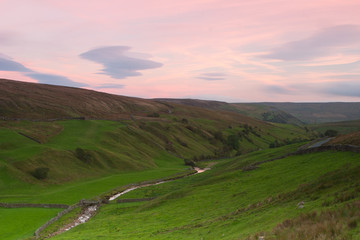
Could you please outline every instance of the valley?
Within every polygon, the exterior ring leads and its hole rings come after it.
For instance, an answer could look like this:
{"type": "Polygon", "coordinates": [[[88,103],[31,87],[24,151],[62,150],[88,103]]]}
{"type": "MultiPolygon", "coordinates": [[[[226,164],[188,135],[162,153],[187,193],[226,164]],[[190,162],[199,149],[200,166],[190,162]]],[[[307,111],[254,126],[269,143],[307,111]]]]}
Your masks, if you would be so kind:
{"type": "Polygon", "coordinates": [[[356,149],[359,144],[359,121],[307,124],[283,110],[252,105],[236,104],[199,100],[143,99],[119,96],[82,89],[0,80],[1,91],[0,118],[0,203],[8,204],[23,203],[24,207],[10,208],[0,207],[0,240],[25,239],[72,239],[258,239],[262,237],[266,239],[360,239],[360,198],[360,156],[356,149]],[[25,204],[62,204],[68,206],[75,205],[83,200],[98,203],[98,210],[88,221],[60,234],[54,234],[78,218],[85,207],[80,204],[39,233],[38,237],[33,236],[36,230],[64,209],[29,207],[25,204]],[[299,153],[299,148],[317,139],[322,139],[328,129],[335,130],[340,135],[320,144],[325,146],[352,145],[355,150],[340,151],[336,147],[299,153]],[[110,197],[133,186],[147,185],[122,195],[118,199],[135,199],[129,202],[108,201],[110,197]],[[210,166],[210,170],[194,175],[194,167],[204,169],[210,166]],[[151,185],[160,181],[165,183],[151,185]]]}

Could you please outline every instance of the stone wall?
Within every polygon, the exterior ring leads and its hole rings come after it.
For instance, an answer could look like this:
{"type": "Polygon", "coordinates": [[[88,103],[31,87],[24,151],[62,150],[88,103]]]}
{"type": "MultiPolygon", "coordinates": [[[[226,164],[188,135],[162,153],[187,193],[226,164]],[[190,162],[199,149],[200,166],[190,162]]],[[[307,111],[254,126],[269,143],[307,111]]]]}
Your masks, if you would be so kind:
{"type": "Polygon", "coordinates": [[[26,203],[0,203],[0,207],[7,208],[65,208],[65,209],[69,207],[69,205],[61,204],[44,204],[26,203]]]}
{"type": "Polygon", "coordinates": [[[120,199],[115,202],[119,203],[125,203],[138,202],[149,201],[155,199],[154,197],[149,197],[151,198],[147,198],[131,199],[120,199]]]}
{"type": "Polygon", "coordinates": [[[68,213],[74,209],[80,206],[80,203],[78,203],[70,206],[66,209],[58,213],[57,216],[54,217],[47,222],[36,230],[34,234],[37,237],[39,237],[40,233],[51,224],[58,220],[64,215],[68,213]]]}
{"type": "Polygon", "coordinates": [[[37,237],[39,237],[41,232],[48,227],[48,226],[57,221],[63,216],[68,213],[74,209],[78,207],[85,207],[91,205],[100,205],[101,203],[101,201],[82,200],[79,201],[79,202],[73,205],[69,206],[64,210],[58,213],[57,216],[54,217],[47,222],[36,230],[34,234],[37,237]]]}

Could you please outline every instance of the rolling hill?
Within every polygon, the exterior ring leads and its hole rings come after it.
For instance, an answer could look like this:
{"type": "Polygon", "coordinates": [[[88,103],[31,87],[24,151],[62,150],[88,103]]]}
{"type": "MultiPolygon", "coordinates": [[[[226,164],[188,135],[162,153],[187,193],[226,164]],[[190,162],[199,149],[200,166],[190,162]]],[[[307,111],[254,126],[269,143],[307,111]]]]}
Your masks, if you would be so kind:
{"type": "Polygon", "coordinates": [[[306,131],[303,127],[268,123],[233,112],[159,101],[119,96],[82,89],[21,82],[8,80],[0,80],[1,93],[0,112],[0,163],[0,170],[5,177],[0,183],[2,190],[7,191],[11,188],[7,185],[9,179],[14,178],[13,184],[51,185],[114,173],[158,168],[160,163],[155,160],[160,156],[173,156],[195,160],[234,156],[260,149],[268,148],[274,142],[280,145],[307,140],[315,137],[314,133],[306,131]],[[46,178],[38,179],[35,172],[41,169],[48,171],[46,178]]]}
{"type": "MultiPolygon", "coordinates": [[[[253,104],[229,104],[215,101],[158,99],[150,100],[113,95],[89,90],[5,80],[0,81],[0,204],[57,204],[74,205],[82,199],[101,200],[110,193],[118,191],[134,184],[188,174],[193,171],[186,163],[196,164],[201,167],[212,166],[210,171],[158,185],[140,188],[130,193],[125,198],[150,198],[145,202],[102,204],[97,213],[90,221],[52,239],[255,239],[265,235],[267,239],[331,239],[348,239],[359,236],[359,154],[352,152],[317,152],[299,155],[288,155],[310,140],[317,137],[317,133],[302,125],[288,122],[299,121],[276,108],[253,104]],[[286,123],[275,123],[271,120],[286,123]]],[[[60,212],[61,208],[10,208],[0,207],[0,240],[33,239],[35,230],[60,212]]],[[[73,221],[84,209],[78,207],[47,228],[40,239],[64,226],[69,221],[73,221]]]]}

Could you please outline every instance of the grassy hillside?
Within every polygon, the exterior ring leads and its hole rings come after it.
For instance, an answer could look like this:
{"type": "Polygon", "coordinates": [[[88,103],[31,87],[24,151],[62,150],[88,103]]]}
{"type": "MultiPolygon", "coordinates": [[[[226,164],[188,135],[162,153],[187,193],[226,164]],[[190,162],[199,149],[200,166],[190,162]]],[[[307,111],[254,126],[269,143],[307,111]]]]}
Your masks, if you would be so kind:
{"type": "MultiPolygon", "coordinates": [[[[183,161],[193,161],[201,166],[206,166],[209,161],[218,161],[211,171],[179,180],[134,191],[123,197],[157,197],[150,202],[123,204],[112,203],[101,207],[100,212],[89,222],[53,239],[197,239],[233,239],[258,238],[257,234],[266,234],[270,239],[278,236],[282,239],[297,239],[288,234],[306,229],[309,222],[316,222],[330,211],[335,211],[331,224],[335,224],[336,230],[334,234],[345,238],[359,233],[358,222],[357,200],[359,196],[359,155],[354,153],[323,152],[300,156],[293,156],[262,164],[252,171],[243,172],[242,169],[252,163],[271,159],[296,150],[303,143],[318,136],[311,129],[298,125],[266,122],[243,115],[239,106],[207,101],[202,103],[210,106],[155,100],[147,100],[113,95],[82,89],[0,80],[0,87],[3,93],[0,98],[0,202],[15,203],[58,203],[71,205],[82,199],[95,199],[128,184],[163,178],[190,171],[183,161]],[[297,203],[305,201],[304,208],[297,208],[297,203]]],[[[12,209],[0,208],[0,240],[29,239],[35,230],[61,210],[33,208],[12,209]]],[[[330,228],[319,224],[318,229],[324,228],[326,238],[330,228]]],[[[268,114],[268,118],[277,118],[284,115],[268,114]]],[[[257,107],[252,109],[257,114],[264,113],[257,107]]],[[[67,218],[73,217],[76,213],[72,212],[67,218]]]]}
{"type": "MultiPolygon", "coordinates": [[[[173,103],[146,100],[112,95],[82,89],[0,80],[2,92],[0,104],[1,119],[0,124],[0,202],[33,203],[54,203],[73,204],[84,198],[91,199],[126,184],[161,178],[185,171],[190,167],[184,165],[184,158],[197,162],[205,159],[229,157],[245,154],[256,150],[269,148],[272,144],[277,146],[304,141],[316,137],[313,133],[301,127],[287,124],[277,124],[260,121],[231,111],[210,109],[173,103]],[[83,117],[76,121],[65,118],[83,117]]],[[[4,239],[28,238],[35,229],[61,210],[27,209],[2,209],[0,213],[3,217],[2,221],[10,225],[17,224],[23,219],[21,230],[13,232],[12,228],[1,228],[0,235],[4,239]]]]}
{"type": "Polygon", "coordinates": [[[102,207],[100,212],[89,222],[53,238],[56,239],[258,239],[261,235],[268,239],[359,239],[360,230],[359,226],[360,216],[359,206],[360,202],[360,173],[359,154],[347,152],[326,152],[297,156],[293,156],[260,165],[258,169],[246,172],[240,170],[248,164],[273,157],[296,148],[296,145],[283,148],[256,152],[230,160],[222,161],[214,166],[211,171],[184,179],[164,184],[135,190],[123,198],[156,197],[156,199],[146,203],[109,204],[102,207]]]}
{"type": "Polygon", "coordinates": [[[0,170],[1,174],[0,183],[1,194],[6,189],[13,189],[14,185],[21,185],[25,182],[29,184],[42,185],[56,184],[105,174],[158,168],[169,163],[154,161],[157,157],[165,154],[170,157],[174,155],[197,160],[230,156],[268,147],[274,141],[285,144],[290,142],[308,139],[309,135],[304,129],[289,125],[249,125],[240,123],[229,128],[228,123],[223,121],[189,118],[185,124],[183,120],[155,121],[119,122],[92,120],[79,120],[48,122],[10,122],[6,121],[0,123],[0,170]],[[39,167],[48,169],[47,176],[43,179],[37,177],[33,174],[39,167]],[[234,139],[229,143],[230,135],[234,139]]]}

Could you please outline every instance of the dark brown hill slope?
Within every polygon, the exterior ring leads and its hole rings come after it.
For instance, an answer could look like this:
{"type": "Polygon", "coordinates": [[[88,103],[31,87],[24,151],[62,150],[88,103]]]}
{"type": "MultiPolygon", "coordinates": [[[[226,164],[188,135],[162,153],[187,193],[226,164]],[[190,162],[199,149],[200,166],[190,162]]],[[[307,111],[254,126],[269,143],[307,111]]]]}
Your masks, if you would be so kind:
{"type": "Polygon", "coordinates": [[[116,95],[78,88],[23,82],[11,80],[0,79],[0,119],[21,119],[42,120],[53,119],[74,118],[83,117],[89,119],[99,119],[116,120],[136,118],[150,118],[155,114],[167,114],[179,117],[189,117],[219,120],[227,123],[236,122],[250,123],[263,125],[265,123],[240,114],[219,109],[215,111],[207,108],[185,105],[158,100],[150,100],[116,95]]]}
{"type": "Polygon", "coordinates": [[[44,119],[54,118],[79,117],[109,119],[118,119],[129,118],[129,114],[139,115],[143,115],[147,113],[162,111],[167,111],[168,107],[163,104],[148,100],[140,99],[108,94],[84,89],[51,85],[22,82],[10,80],[0,79],[0,117],[13,118],[44,119]]]}
{"type": "Polygon", "coordinates": [[[338,136],[331,140],[328,144],[340,144],[355,145],[360,146],[360,131],[356,131],[358,132],[354,132],[347,134],[338,136]]]}

